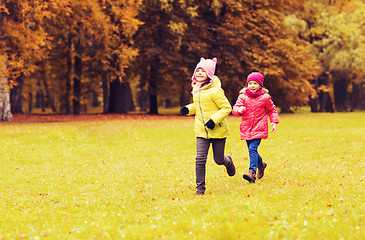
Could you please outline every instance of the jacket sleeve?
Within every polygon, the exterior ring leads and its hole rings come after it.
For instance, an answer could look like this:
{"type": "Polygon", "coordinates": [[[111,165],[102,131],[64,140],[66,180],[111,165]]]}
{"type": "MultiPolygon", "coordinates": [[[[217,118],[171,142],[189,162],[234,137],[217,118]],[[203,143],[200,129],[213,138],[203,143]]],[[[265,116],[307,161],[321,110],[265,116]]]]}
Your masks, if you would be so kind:
{"type": "Polygon", "coordinates": [[[278,113],[274,104],[272,100],[271,101],[271,97],[270,96],[266,104],[266,112],[267,112],[271,123],[275,123],[278,124],[279,122],[278,113]]]}
{"type": "Polygon", "coordinates": [[[219,124],[221,122],[231,113],[232,109],[231,105],[225,95],[223,89],[220,88],[216,93],[212,95],[213,100],[219,109],[217,112],[210,116],[210,118],[215,124],[219,124]]]}
{"type": "Polygon", "coordinates": [[[240,95],[237,100],[234,106],[233,107],[232,114],[237,117],[239,117],[243,115],[239,114],[238,110],[240,107],[244,107],[244,103],[242,95],[240,95]]]}
{"type": "Polygon", "coordinates": [[[189,112],[187,115],[194,115],[196,113],[196,109],[194,103],[192,103],[185,106],[188,108],[189,112]]]}

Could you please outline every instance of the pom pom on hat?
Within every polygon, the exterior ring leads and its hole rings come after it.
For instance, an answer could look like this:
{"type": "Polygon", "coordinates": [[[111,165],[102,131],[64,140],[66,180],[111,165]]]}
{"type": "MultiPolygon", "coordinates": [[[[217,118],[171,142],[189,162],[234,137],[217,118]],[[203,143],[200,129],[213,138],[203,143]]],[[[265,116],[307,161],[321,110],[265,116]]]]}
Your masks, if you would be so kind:
{"type": "Polygon", "coordinates": [[[217,58],[209,59],[207,59],[201,58],[199,63],[197,65],[195,69],[193,74],[192,79],[193,82],[197,82],[197,78],[196,80],[195,75],[197,69],[200,68],[204,69],[204,70],[206,73],[208,78],[212,80],[213,80],[214,75],[217,61],[217,58]]]}
{"type": "Polygon", "coordinates": [[[257,82],[262,88],[263,86],[264,80],[264,76],[259,72],[254,72],[250,73],[247,77],[247,80],[246,87],[248,86],[248,82],[253,81],[257,82]]]}

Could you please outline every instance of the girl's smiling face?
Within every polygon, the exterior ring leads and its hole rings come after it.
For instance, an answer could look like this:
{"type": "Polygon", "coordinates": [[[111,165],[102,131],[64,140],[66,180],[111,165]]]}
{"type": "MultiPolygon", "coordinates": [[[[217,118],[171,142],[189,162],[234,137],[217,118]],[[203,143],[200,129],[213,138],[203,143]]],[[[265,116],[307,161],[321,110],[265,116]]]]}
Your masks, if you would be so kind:
{"type": "Polygon", "coordinates": [[[204,69],[200,68],[198,68],[195,73],[195,78],[196,78],[198,82],[202,82],[206,81],[208,77],[207,74],[204,69]]]}
{"type": "Polygon", "coordinates": [[[260,89],[262,87],[255,81],[249,81],[247,87],[250,91],[254,93],[260,89]]]}

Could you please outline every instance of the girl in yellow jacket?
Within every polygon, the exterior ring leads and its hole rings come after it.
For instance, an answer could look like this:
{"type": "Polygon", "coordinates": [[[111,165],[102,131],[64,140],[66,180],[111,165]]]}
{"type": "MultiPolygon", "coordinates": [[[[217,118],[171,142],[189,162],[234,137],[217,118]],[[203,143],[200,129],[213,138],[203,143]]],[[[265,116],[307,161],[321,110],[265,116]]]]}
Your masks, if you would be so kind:
{"type": "Polygon", "coordinates": [[[231,156],[224,156],[225,143],[228,136],[228,128],[226,118],[230,113],[232,108],[221,87],[221,83],[218,77],[214,75],[217,58],[209,59],[201,58],[195,69],[192,77],[193,97],[193,103],[182,107],[180,111],[182,115],[195,115],[195,126],[194,128],[197,139],[196,146],[197,151],[196,160],[196,195],[204,194],[206,189],[205,179],[206,171],[206,166],[208,151],[211,143],[213,148],[214,161],[219,165],[224,165],[229,176],[234,176],[236,171],[231,156]]]}

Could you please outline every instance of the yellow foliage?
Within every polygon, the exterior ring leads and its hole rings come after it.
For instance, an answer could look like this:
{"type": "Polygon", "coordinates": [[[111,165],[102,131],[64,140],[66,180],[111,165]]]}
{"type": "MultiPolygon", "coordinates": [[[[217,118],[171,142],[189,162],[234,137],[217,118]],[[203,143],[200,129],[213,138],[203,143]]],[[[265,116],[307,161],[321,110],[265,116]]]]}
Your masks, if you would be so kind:
{"type": "Polygon", "coordinates": [[[7,56],[5,55],[0,55],[0,80],[1,78],[0,84],[0,88],[4,89],[6,87],[7,83],[8,82],[4,83],[3,80],[4,79],[6,79],[7,73],[7,56]]]}
{"type": "Polygon", "coordinates": [[[365,3],[358,0],[351,0],[349,1],[339,1],[331,6],[324,7],[321,12],[321,18],[318,18],[315,26],[311,30],[313,37],[317,37],[318,40],[313,44],[322,50],[321,51],[318,58],[332,71],[338,70],[353,73],[365,68],[365,53],[364,49],[365,41],[365,21],[364,17],[365,13],[365,3]]]}
{"type": "MultiPolygon", "coordinates": [[[[4,13],[9,14],[9,12],[7,8],[3,5],[0,5],[0,13],[4,13]]],[[[3,4],[5,3],[0,3],[3,4]]]]}
{"type": "Polygon", "coordinates": [[[169,25],[168,25],[171,31],[178,35],[183,35],[185,31],[187,28],[187,24],[183,22],[176,22],[170,21],[169,25]]]}
{"type": "Polygon", "coordinates": [[[319,91],[326,92],[330,92],[331,89],[330,86],[326,85],[322,85],[318,87],[318,91],[321,92],[319,91]]]}

